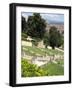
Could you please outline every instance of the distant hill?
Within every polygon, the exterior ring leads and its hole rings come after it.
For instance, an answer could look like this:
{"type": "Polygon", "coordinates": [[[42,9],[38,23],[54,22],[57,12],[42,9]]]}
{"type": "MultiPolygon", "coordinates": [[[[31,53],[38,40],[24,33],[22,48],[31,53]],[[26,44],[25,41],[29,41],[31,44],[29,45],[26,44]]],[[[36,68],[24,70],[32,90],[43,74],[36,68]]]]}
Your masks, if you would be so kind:
{"type": "Polygon", "coordinates": [[[52,21],[48,21],[48,24],[62,24],[63,26],[64,22],[52,21]]]}

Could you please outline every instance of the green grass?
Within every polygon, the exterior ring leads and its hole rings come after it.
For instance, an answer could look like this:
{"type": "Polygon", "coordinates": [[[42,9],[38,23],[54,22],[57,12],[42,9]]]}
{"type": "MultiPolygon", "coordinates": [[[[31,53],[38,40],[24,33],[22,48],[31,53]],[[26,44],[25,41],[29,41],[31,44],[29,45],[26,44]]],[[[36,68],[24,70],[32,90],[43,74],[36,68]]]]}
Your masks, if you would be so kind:
{"type": "Polygon", "coordinates": [[[60,65],[64,65],[64,60],[60,60],[56,62],[59,64],[60,65]]]}
{"type": "Polygon", "coordinates": [[[52,62],[48,63],[40,67],[45,71],[46,71],[46,75],[49,76],[62,75],[64,75],[64,67],[61,66],[61,64],[56,64],[52,62]]]}
{"type": "Polygon", "coordinates": [[[34,47],[24,46],[23,50],[24,50],[27,55],[36,56],[34,55],[39,56],[37,55],[41,56],[45,56],[46,54],[50,56],[53,55],[63,55],[64,53],[58,50],[53,49],[55,50],[51,49],[41,48],[34,47]]]}

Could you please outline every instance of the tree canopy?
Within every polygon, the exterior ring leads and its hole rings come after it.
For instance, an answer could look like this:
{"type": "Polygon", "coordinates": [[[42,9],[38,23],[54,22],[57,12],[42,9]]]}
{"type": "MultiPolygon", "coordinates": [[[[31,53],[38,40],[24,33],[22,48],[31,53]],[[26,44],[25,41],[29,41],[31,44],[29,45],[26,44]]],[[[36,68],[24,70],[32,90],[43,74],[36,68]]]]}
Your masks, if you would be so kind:
{"type": "Polygon", "coordinates": [[[49,44],[49,32],[46,32],[44,36],[44,40],[43,38],[45,47],[46,49],[49,44]]]}
{"type": "Polygon", "coordinates": [[[50,46],[54,49],[55,47],[59,47],[63,44],[63,40],[62,36],[55,26],[52,26],[49,31],[49,42],[50,46]]]}
{"type": "Polygon", "coordinates": [[[27,22],[27,34],[33,38],[38,39],[42,39],[44,36],[46,25],[45,20],[41,17],[39,13],[34,13],[33,16],[29,16],[27,22]]]}
{"type": "Polygon", "coordinates": [[[22,27],[21,25],[22,28],[22,32],[26,32],[26,30],[27,24],[25,19],[22,15],[22,20],[21,18],[22,24],[21,23],[22,27]]]}

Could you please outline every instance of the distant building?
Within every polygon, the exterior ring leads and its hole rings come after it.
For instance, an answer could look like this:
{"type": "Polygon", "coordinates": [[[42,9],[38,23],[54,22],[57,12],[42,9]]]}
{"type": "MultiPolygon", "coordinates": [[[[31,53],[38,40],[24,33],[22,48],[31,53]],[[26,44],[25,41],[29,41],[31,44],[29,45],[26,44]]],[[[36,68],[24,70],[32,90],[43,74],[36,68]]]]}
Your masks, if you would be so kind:
{"type": "Polygon", "coordinates": [[[64,24],[48,24],[46,25],[46,29],[49,33],[50,28],[53,26],[55,26],[60,33],[64,34],[64,24]]]}

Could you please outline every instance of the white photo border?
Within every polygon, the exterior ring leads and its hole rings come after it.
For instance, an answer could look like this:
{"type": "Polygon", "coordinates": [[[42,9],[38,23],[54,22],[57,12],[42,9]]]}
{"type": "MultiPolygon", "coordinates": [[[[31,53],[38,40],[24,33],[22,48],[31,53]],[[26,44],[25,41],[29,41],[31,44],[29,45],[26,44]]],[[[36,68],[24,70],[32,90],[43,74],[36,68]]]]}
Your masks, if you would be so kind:
{"type": "Polygon", "coordinates": [[[47,8],[43,8],[37,7],[39,8],[35,7],[28,7],[24,6],[26,7],[20,6],[22,7],[17,6],[16,9],[16,84],[24,84],[28,83],[26,84],[31,83],[37,83],[42,82],[40,83],[45,82],[56,82],[65,81],[69,81],[69,9],[61,9],[47,8]],[[21,12],[29,12],[44,13],[55,13],[56,15],[56,13],[60,14],[64,14],[64,76],[51,76],[47,77],[49,76],[39,77],[24,78],[21,77],[21,12]]]}

